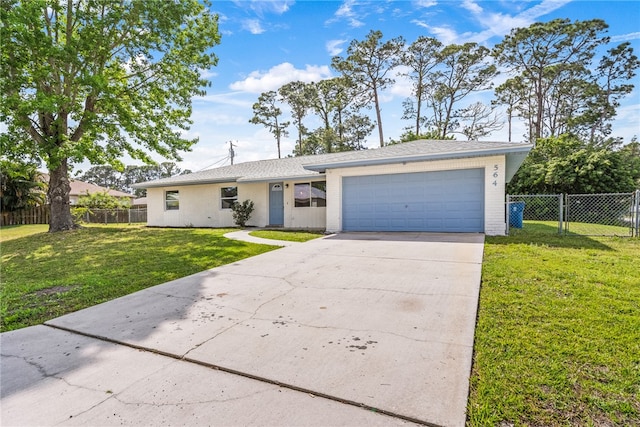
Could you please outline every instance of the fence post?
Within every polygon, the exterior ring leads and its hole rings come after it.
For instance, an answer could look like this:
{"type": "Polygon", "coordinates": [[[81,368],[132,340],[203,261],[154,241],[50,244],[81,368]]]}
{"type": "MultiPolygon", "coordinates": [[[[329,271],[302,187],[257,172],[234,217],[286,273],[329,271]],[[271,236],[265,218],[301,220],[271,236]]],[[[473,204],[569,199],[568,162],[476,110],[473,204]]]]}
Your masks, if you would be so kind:
{"type": "Polygon", "coordinates": [[[508,194],[506,195],[505,214],[506,221],[505,226],[505,232],[506,236],[509,236],[510,226],[510,195],[508,194]]]}
{"type": "Polygon", "coordinates": [[[636,190],[636,205],[634,210],[635,210],[634,214],[636,219],[636,237],[640,237],[640,190],[636,190]]]}
{"type": "Polygon", "coordinates": [[[563,209],[564,217],[564,231],[563,229],[564,234],[568,234],[569,230],[570,215],[569,194],[563,194],[564,202],[564,211],[563,209]]]}
{"type": "Polygon", "coordinates": [[[558,235],[562,235],[563,226],[564,214],[563,195],[559,193],[558,197],[559,201],[559,222],[558,235]]]}

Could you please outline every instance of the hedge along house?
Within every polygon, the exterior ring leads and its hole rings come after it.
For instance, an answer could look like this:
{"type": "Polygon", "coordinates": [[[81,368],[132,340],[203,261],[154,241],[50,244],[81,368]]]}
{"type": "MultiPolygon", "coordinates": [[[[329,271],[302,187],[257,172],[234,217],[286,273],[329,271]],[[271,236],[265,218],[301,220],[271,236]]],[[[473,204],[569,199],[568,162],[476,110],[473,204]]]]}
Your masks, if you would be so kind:
{"type": "Polygon", "coordinates": [[[234,225],[231,209],[232,203],[251,199],[256,208],[247,226],[280,227],[294,229],[324,229],[329,232],[360,231],[480,232],[490,235],[504,235],[506,227],[505,187],[522,163],[533,145],[520,143],[421,140],[367,150],[249,162],[138,184],[139,188],[147,188],[148,226],[171,227],[226,227],[234,225]]]}

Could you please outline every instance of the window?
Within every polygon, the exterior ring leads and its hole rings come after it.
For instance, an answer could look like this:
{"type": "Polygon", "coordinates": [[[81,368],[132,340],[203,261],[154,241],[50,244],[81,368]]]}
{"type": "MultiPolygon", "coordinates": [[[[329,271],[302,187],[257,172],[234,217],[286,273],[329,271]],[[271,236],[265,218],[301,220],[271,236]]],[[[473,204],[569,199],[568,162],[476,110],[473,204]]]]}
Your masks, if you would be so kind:
{"type": "Polygon", "coordinates": [[[221,209],[230,209],[237,200],[237,187],[221,187],[221,209]]]}
{"type": "Polygon", "coordinates": [[[320,182],[303,183],[295,184],[294,194],[295,200],[295,207],[326,207],[326,184],[325,180],[320,182]]]}
{"type": "Polygon", "coordinates": [[[178,210],[179,208],[179,191],[177,190],[174,190],[170,191],[166,191],[165,194],[165,210],[178,210]]]}

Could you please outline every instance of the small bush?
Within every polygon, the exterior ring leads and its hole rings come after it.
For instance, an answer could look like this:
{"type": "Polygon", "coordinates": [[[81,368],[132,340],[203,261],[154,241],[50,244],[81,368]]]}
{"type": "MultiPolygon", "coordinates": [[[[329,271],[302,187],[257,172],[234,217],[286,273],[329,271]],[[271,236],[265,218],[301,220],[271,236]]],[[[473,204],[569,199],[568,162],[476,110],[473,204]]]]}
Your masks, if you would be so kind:
{"type": "Polygon", "coordinates": [[[254,203],[250,200],[246,200],[241,203],[235,202],[231,208],[233,212],[233,217],[234,221],[237,226],[242,228],[246,226],[246,224],[250,218],[252,213],[254,209],[254,203]]]}

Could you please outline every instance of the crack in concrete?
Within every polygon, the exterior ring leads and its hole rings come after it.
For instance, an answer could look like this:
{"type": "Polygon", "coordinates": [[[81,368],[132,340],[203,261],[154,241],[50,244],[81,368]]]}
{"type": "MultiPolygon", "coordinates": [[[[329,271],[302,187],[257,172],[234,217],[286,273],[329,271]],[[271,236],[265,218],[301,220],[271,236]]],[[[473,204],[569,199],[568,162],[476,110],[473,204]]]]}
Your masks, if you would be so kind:
{"type": "Polygon", "coordinates": [[[274,301],[285,296],[297,288],[288,280],[284,278],[282,279],[291,287],[289,290],[285,291],[262,303],[252,312],[244,312],[251,315],[248,318],[242,319],[235,322],[228,327],[220,331],[210,338],[198,344],[184,353],[181,357],[185,358],[193,351],[232,329],[243,324],[243,323],[248,321],[254,319],[257,314],[265,305],[269,304],[274,301]]]}
{"type": "Polygon", "coordinates": [[[21,356],[5,354],[0,354],[0,357],[13,358],[22,360],[22,361],[36,369],[42,377],[46,378],[51,377],[56,378],[52,376],[56,374],[48,374],[45,368],[41,365],[33,361],[28,360],[27,356],[21,356]]]}
{"type": "Polygon", "coordinates": [[[274,387],[270,387],[264,390],[257,391],[239,396],[220,399],[210,398],[212,399],[193,401],[172,402],[162,403],[155,403],[143,401],[138,401],[126,400],[121,397],[122,392],[112,396],[117,401],[125,405],[141,405],[155,407],[190,405],[198,405],[216,403],[224,403],[243,400],[258,395],[270,392],[276,389],[274,387]]]}
{"type": "Polygon", "coordinates": [[[29,360],[30,356],[21,356],[1,354],[0,357],[6,357],[19,359],[23,361],[30,366],[34,367],[38,372],[43,379],[52,379],[56,380],[61,381],[70,387],[78,389],[96,392],[100,393],[105,391],[104,390],[100,390],[78,384],[72,383],[62,375],[66,371],[60,371],[52,373],[47,372],[45,367],[32,360],[29,360]]]}

